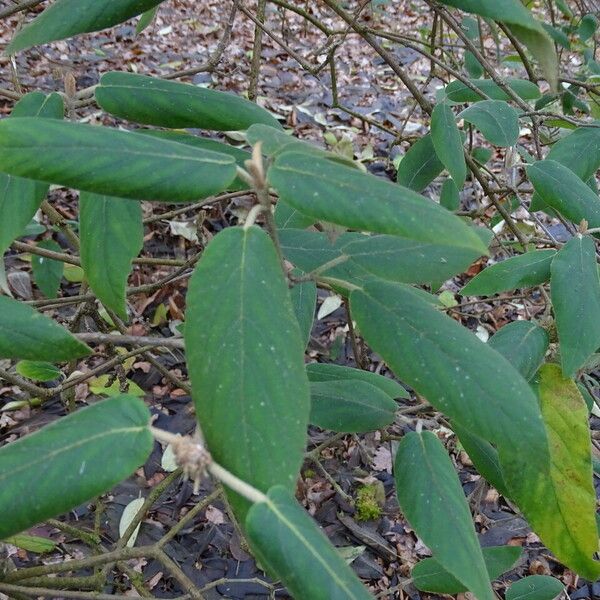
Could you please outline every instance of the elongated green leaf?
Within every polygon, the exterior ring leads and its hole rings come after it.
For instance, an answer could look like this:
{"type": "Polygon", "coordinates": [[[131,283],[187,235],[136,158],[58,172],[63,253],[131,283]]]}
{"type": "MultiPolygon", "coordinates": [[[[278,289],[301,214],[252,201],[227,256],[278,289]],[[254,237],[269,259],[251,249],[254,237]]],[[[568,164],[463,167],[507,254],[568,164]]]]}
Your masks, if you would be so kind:
{"type": "Polygon", "coordinates": [[[534,19],[530,11],[518,0],[505,0],[500,3],[495,0],[442,0],[442,3],[462,10],[498,21],[506,24],[520,41],[525,44],[540,64],[548,81],[553,89],[557,87],[558,79],[558,61],[552,40],[545,31],[539,22],[534,19]]]}
{"type": "Polygon", "coordinates": [[[448,210],[455,211],[459,209],[461,200],[458,188],[452,179],[448,178],[443,183],[440,195],[440,204],[448,210]]]}
{"type": "MultiPolygon", "coordinates": [[[[32,270],[35,283],[42,293],[48,298],[56,298],[64,270],[64,263],[56,260],[33,254],[32,257],[32,270]]],[[[37,244],[38,247],[44,249],[56,252],[62,252],[62,248],[54,240],[43,240],[37,244]]]]}
{"type": "MultiPolygon", "coordinates": [[[[454,80],[445,89],[446,97],[451,101],[460,103],[481,101],[485,98],[458,80],[454,80]]],[[[524,100],[534,100],[541,97],[540,89],[532,81],[511,78],[507,78],[505,82],[510,88],[524,100]]],[[[469,81],[474,87],[482,91],[490,98],[494,100],[501,100],[506,101],[510,100],[509,96],[491,79],[473,79],[469,81]]]]}
{"type": "Polygon", "coordinates": [[[462,188],[464,184],[467,174],[466,164],[463,151],[463,143],[461,135],[458,129],[453,111],[446,103],[437,104],[433,111],[431,121],[431,136],[434,148],[438,157],[450,174],[457,187],[462,188]]]}
{"type": "Polygon", "coordinates": [[[49,318],[23,303],[0,295],[0,358],[9,358],[61,362],[89,355],[91,351],[87,346],[74,337],[65,329],[49,318]]]}
{"type": "Polygon", "coordinates": [[[268,112],[254,103],[234,94],[198,87],[193,85],[125,72],[110,72],[103,75],[95,92],[97,103],[107,112],[134,122],[172,128],[198,128],[222,131],[244,130],[257,122],[276,128],[280,127],[278,121],[268,112]]]}
{"type": "Polygon", "coordinates": [[[158,6],[156,6],[148,10],[141,15],[136,26],[136,35],[138,35],[151,25],[156,15],[158,10],[158,6]]]}
{"type": "Polygon", "coordinates": [[[286,202],[308,216],[357,229],[389,234],[414,240],[466,248],[485,254],[486,248],[477,235],[455,216],[433,202],[405,188],[332,162],[316,161],[309,156],[292,153],[286,153],[278,157],[268,173],[269,182],[286,202]]]}
{"type": "Polygon", "coordinates": [[[459,480],[451,461],[439,439],[431,432],[417,433],[411,432],[401,440],[394,462],[394,473],[398,498],[402,510],[411,525],[422,540],[431,550],[437,562],[480,600],[495,598],[468,505],[459,480]]]}
{"type": "MultiPolygon", "coordinates": [[[[273,485],[281,484],[293,491],[303,457],[310,406],[309,388],[303,360],[304,345],[275,249],[269,237],[257,227],[247,229],[229,228],[217,235],[204,252],[190,283],[185,332],[187,358],[196,409],[209,449],[219,463],[239,477],[265,492],[273,485]]],[[[232,493],[230,497],[234,507],[242,516],[248,508],[247,501],[232,493]]]]}
{"type": "Polygon", "coordinates": [[[574,223],[579,224],[584,218],[590,227],[600,227],[600,199],[579,177],[568,168],[553,160],[543,160],[528,166],[526,170],[535,190],[545,204],[554,209],[574,223]]]}
{"type": "Polygon", "coordinates": [[[317,296],[317,290],[315,282],[307,281],[293,286],[290,290],[290,296],[296,317],[299,324],[303,342],[305,347],[308,344],[314,320],[317,296]]]}
{"type": "Polygon", "coordinates": [[[50,539],[38,536],[33,536],[21,534],[16,535],[5,538],[5,542],[26,550],[32,552],[41,554],[53,551],[56,547],[57,543],[50,539]]]}
{"type": "MultiPolygon", "coordinates": [[[[235,160],[237,166],[245,168],[245,162],[251,159],[251,154],[247,151],[216,140],[180,132],[150,129],[136,129],[135,133],[146,135],[184,144],[198,148],[230,156],[235,160]]],[[[249,189],[249,185],[237,176],[227,189],[230,191],[235,191],[249,189]]]]}
{"type": "Polygon", "coordinates": [[[564,554],[570,557],[571,567],[591,581],[596,580],[600,575],[600,563],[591,558],[598,549],[598,533],[595,516],[596,508],[596,497],[593,481],[590,435],[588,421],[588,410],[584,400],[573,380],[564,378],[560,367],[555,364],[546,364],[540,369],[538,379],[538,389],[541,409],[548,433],[552,463],[551,477],[555,488],[561,491],[558,495],[560,511],[568,525],[569,534],[562,542],[564,554]]]}
{"type": "MultiPolygon", "coordinates": [[[[419,562],[413,569],[411,574],[415,587],[420,590],[435,593],[455,595],[469,590],[458,581],[433,558],[427,558],[419,562]]],[[[522,554],[522,548],[513,546],[483,547],[482,552],[490,579],[494,580],[512,567],[522,554]]]]}
{"type": "Polygon", "coordinates": [[[561,248],[552,262],[551,293],[559,339],[562,365],[565,375],[571,377],[600,346],[600,282],[596,263],[594,242],[591,237],[577,235],[561,248]]]}
{"type": "Polygon", "coordinates": [[[161,3],[164,0],[120,0],[116,3],[112,0],[57,0],[16,35],[6,50],[9,55],[32,46],[66,38],[82,33],[97,31],[107,28],[127,20],[144,12],[161,3]]]}
{"type": "Polygon", "coordinates": [[[414,143],[402,159],[398,168],[397,177],[397,182],[401,185],[412,190],[419,192],[423,190],[428,185],[443,171],[444,165],[436,153],[431,134],[427,134],[414,143]]]}
{"type": "Polygon", "coordinates": [[[402,398],[409,398],[410,396],[404,387],[392,379],[369,371],[327,363],[311,363],[306,366],[308,377],[311,382],[321,382],[347,380],[358,381],[363,381],[379,389],[387,394],[391,399],[402,398]]]}
{"type": "Polygon", "coordinates": [[[503,147],[507,147],[515,145],[519,136],[518,112],[504,101],[488,100],[484,100],[469,107],[460,113],[459,117],[470,123],[480,130],[486,139],[491,143],[497,146],[503,147]]]}
{"type": "Polygon", "coordinates": [[[304,600],[367,600],[372,597],[321,530],[303,509],[299,506],[290,490],[277,485],[270,490],[266,501],[255,504],[249,511],[246,521],[246,531],[255,554],[259,560],[272,574],[283,582],[293,597],[304,600]]]}
{"type": "Polygon", "coordinates": [[[9,174],[72,187],[90,192],[128,198],[179,202],[199,199],[219,192],[227,188],[237,174],[233,157],[172,142],[108,128],[36,118],[13,118],[0,121],[0,169],[9,174]]]}
{"type": "Polygon", "coordinates": [[[553,249],[545,250],[533,251],[507,259],[486,268],[470,281],[461,291],[462,296],[474,295],[491,295],[524,287],[532,287],[550,280],[550,266],[556,253],[553,249]]]}
{"type": "MultiPolygon", "coordinates": [[[[48,186],[42,183],[11,176],[0,172],[0,257],[8,247],[23,231],[35,214],[48,191],[48,186]]],[[[25,117],[34,116],[61,119],[64,113],[64,107],[62,99],[59,94],[54,93],[47,96],[40,92],[32,92],[22,97],[12,110],[11,117],[25,117]]]]}
{"type": "Polygon", "coordinates": [[[310,419],[311,423],[322,428],[338,432],[353,433],[371,431],[383,428],[390,424],[394,421],[397,405],[386,393],[370,384],[363,381],[353,380],[340,380],[311,383],[311,408],[310,419]]]}
{"type": "Polygon", "coordinates": [[[564,586],[559,580],[549,576],[541,575],[532,575],[519,580],[512,584],[506,593],[506,600],[555,600],[564,590],[564,586]]]}
{"type": "Polygon", "coordinates": [[[545,329],[530,321],[515,321],[502,327],[489,341],[489,345],[506,358],[521,374],[527,381],[531,380],[543,362],[549,343],[549,336],[545,329]]]}
{"type": "Polygon", "coordinates": [[[88,283],[100,301],[108,308],[116,312],[123,320],[127,320],[126,296],[125,289],[133,258],[137,256],[143,245],[142,209],[139,203],[117,198],[86,193],[80,195],[80,221],[81,261],[88,283]]]}
{"type": "Polygon", "coordinates": [[[11,517],[0,519],[0,539],[22,531],[45,519],[58,515],[108,490],[128,476],[146,460],[152,448],[153,439],[149,429],[150,413],[143,402],[130,396],[120,396],[93,405],[61,419],[35,433],[0,448],[0,510],[11,517]]]}
{"type": "Polygon", "coordinates": [[[510,493],[503,476],[498,452],[494,446],[484,439],[454,422],[453,421],[452,427],[461,444],[479,473],[502,495],[509,497],[510,493]]]}
{"type": "Polygon", "coordinates": [[[572,564],[572,555],[563,548],[564,539],[569,536],[568,524],[561,516],[559,501],[561,490],[554,487],[550,477],[550,457],[547,437],[537,400],[531,389],[515,368],[499,353],[448,317],[442,314],[403,285],[384,282],[368,282],[362,290],[354,290],[350,297],[352,314],[366,340],[388,363],[400,379],[424,396],[435,406],[450,416],[453,422],[486,440],[497,448],[503,475],[512,498],[516,501],[536,532],[561,561],[568,565],[572,564]]]}
{"type": "Polygon", "coordinates": [[[446,244],[413,241],[398,236],[386,235],[373,235],[369,236],[353,233],[342,234],[332,242],[326,234],[312,231],[288,229],[279,233],[285,257],[301,269],[308,272],[321,268],[330,261],[336,261],[332,266],[322,271],[322,275],[358,284],[375,276],[388,280],[415,283],[428,283],[432,281],[444,281],[455,274],[463,271],[480,255],[480,251],[446,244]]]}
{"type": "Polygon", "coordinates": [[[48,362],[40,361],[36,361],[22,360],[17,363],[15,369],[19,374],[32,380],[45,382],[54,380],[61,376],[61,371],[54,365],[48,362]]]}

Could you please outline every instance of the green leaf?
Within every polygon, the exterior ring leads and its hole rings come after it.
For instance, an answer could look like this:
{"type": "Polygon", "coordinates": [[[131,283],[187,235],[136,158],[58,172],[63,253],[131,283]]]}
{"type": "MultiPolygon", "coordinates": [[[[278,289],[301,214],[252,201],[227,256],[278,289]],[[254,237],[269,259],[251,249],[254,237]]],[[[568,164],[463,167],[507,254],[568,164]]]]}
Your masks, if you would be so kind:
{"type": "Polygon", "coordinates": [[[600,127],[580,127],[557,141],[552,147],[546,158],[557,162],[563,165],[572,171],[577,175],[585,182],[593,176],[600,166],[600,127]]]}
{"type": "Polygon", "coordinates": [[[484,478],[488,482],[501,494],[510,498],[510,493],[504,479],[498,453],[495,447],[486,440],[453,421],[452,427],[460,442],[469,457],[478,471],[484,478]]]}
{"type": "Polygon", "coordinates": [[[491,143],[497,146],[504,147],[514,146],[518,140],[519,134],[518,112],[504,101],[488,100],[484,100],[469,107],[460,113],[459,117],[470,123],[480,130],[486,139],[491,143]]]}
{"type": "Polygon", "coordinates": [[[397,182],[401,185],[412,190],[419,192],[425,188],[442,172],[444,165],[436,153],[431,134],[427,134],[413,144],[403,157],[398,168],[397,175],[397,182]]]}
{"type": "Polygon", "coordinates": [[[316,219],[327,221],[355,229],[389,234],[413,240],[460,247],[486,254],[487,249],[475,232],[455,216],[432,201],[398,185],[344,166],[325,161],[316,161],[309,156],[291,153],[279,156],[268,172],[269,183],[277,189],[282,199],[301,212],[316,219]]]}
{"type": "Polygon", "coordinates": [[[394,463],[394,473],[398,498],[402,510],[413,529],[431,550],[436,561],[480,600],[491,600],[495,597],[471,517],[470,511],[459,480],[451,461],[439,439],[431,432],[418,433],[410,432],[401,439],[394,463]]]}
{"type": "Polygon", "coordinates": [[[600,284],[596,261],[595,247],[592,237],[577,235],[561,248],[552,262],[551,271],[551,295],[559,338],[562,365],[565,375],[571,377],[600,346],[600,284]]]}
{"type": "Polygon", "coordinates": [[[11,118],[0,121],[0,169],[9,174],[72,187],[90,192],[128,198],[180,202],[200,199],[226,189],[235,177],[236,169],[233,157],[164,140],[154,139],[124,131],[95,126],[36,118],[11,118]]]}
{"type": "Polygon", "coordinates": [[[9,358],[61,362],[90,355],[92,351],[84,344],[71,335],[69,331],[59,325],[49,318],[23,303],[0,295],[0,358],[9,358]]]}
{"type": "Polygon", "coordinates": [[[564,590],[563,584],[558,580],[552,577],[543,575],[532,575],[519,580],[512,584],[506,592],[505,596],[506,600],[553,600],[559,596],[564,590]]]}
{"type": "MultiPolygon", "coordinates": [[[[35,283],[42,293],[48,298],[56,298],[62,277],[64,268],[63,262],[38,255],[32,253],[32,270],[35,283]]],[[[59,244],[52,240],[42,240],[37,245],[37,247],[57,252],[63,252],[59,244]]]]}
{"type": "Polygon", "coordinates": [[[149,429],[150,413],[143,402],[127,395],[97,403],[58,420],[35,433],[0,448],[0,511],[11,518],[0,520],[0,539],[16,534],[48,518],[61,514],[107,491],[129,475],[146,460],[153,446],[153,439],[149,429]]]}
{"type": "MultiPolygon", "coordinates": [[[[198,148],[230,156],[235,160],[237,166],[245,168],[245,162],[251,159],[251,154],[247,151],[216,140],[197,136],[179,132],[149,129],[136,129],[135,133],[146,135],[184,144],[198,148]]],[[[249,185],[237,176],[227,188],[230,191],[236,191],[249,189],[249,185]]]]}
{"type": "Polygon", "coordinates": [[[470,281],[460,292],[462,296],[485,296],[521,288],[530,287],[544,283],[550,279],[550,266],[556,253],[554,249],[532,251],[509,258],[486,268],[470,281]]]}
{"type": "Polygon", "coordinates": [[[467,170],[464,155],[462,138],[456,123],[456,119],[452,110],[447,104],[442,103],[435,106],[432,114],[431,123],[431,138],[437,156],[449,173],[458,188],[462,188],[464,184],[467,174],[467,170]]]}
{"type": "Polygon", "coordinates": [[[143,246],[142,210],[140,203],[117,198],[86,193],[81,193],[80,198],[80,222],[81,262],[91,289],[106,308],[113,310],[123,320],[127,321],[126,286],[133,259],[138,255],[143,246]]]}
{"type": "MultiPolygon", "coordinates": [[[[448,100],[459,103],[484,101],[483,97],[474,91],[459,80],[455,80],[446,86],[445,93],[448,100]]],[[[505,79],[505,84],[524,100],[534,100],[541,97],[541,92],[537,85],[528,80],[510,78],[505,79]]],[[[506,101],[511,99],[492,79],[470,79],[471,85],[485,93],[490,99],[506,101]]]]}
{"type": "MultiPolygon", "coordinates": [[[[415,586],[418,590],[434,593],[453,595],[468,591],[466,587],[459,582],[449,573],[433,557],[419,561],[412,570],[411,575],[415,586]]],[[[522,548],[513,546],[483,547],[482,552],[490,580],[494,580],[511,568],[523,553],[522,548]]]]}
{"type": "Polygon", "coordinates": [[[460,194],[458,188],[452,179],[448,178],[443,183],[440,195],[440,205],[450,211],[457,211],[460,207],[460,201],[461,203],[460,194]]]}
{"type": "Polygon", "coordinates": [[[592,452],[588,420],[588,409],[574,381],[564,377],[560,367],[555,364],[545,364],[539,371],[538,391],[541,409],[548,434],[552,466],[551,476],[554,487],[558,490],[559,508],[562,518],[567,524],[568,535],[561,542],[564,555],[568,557],[571,568],[591,581],[596,580],[600,575],[600,563],[591,558],[598,549],[598,533],[595,516],[596,508],[596,497],[593,481],[592,462],[591,458],[592,452]]]}
{"type": "Polygon", "coordinates": [[[356,380],[319,381],[311,384],[311,405],[310,422],[324,429],[328,429],[336,432],[353,433],[371,431],[384,428],[394,421],[397,405],[388,394],[368,383],[356,380]]]}
{"type": "Polygon", "coordinates": [[[392,379],[369,371],[328,363],[311,363],[306,366],[307,373],[310,382],[322,382],[346,380],[365,382],[379,389],[388,395],[391,399],[402,398],[409,398],[410,396],[404,387],[392,379]]]}
{"type": "MultiPolygon", "coordinates": [[[[104,374],[89,380],[88,384],[90,392],[100,396],[115,397],[122,394],[121,383],[118,379],[114,379],[110,374],[104,374]]],[[[127,395],[134,397],[143,397],[146,393],[134,382],[127,379],[125,382],[127,386],[127,395]]]]}
{"type": "Polygon", "coordinates": [[[315,219],[302,214],[296,209],[290,206],[280,199],[276,205],[274,213],[274,219],[278,229],[304,229],[314,224],[315,219]]]}
{"type": "Polygon", "coordinates": [[[398,377],[412,387],[438,409],[446,413],[454,423],[476,434],[497,448],[503,475],[512,498],[516,501],[536,532],[559,559],[569,566],[572,556],[563,550],[563,539],[569,536],[567,524],[560,518],[559,493],[550,480],[550,457],[547,436],[536,397],[518,371],[498,352],[415,294],[406,286],[384,282],[368,282],[362,290],[353,290],[350,296],[352,314],[367,342],[390,366],[398,377]]]}
{"type": "Polygon", "coordinates": [[[534,19],[530,11],[518,0],[504,0],[501,4],[495,0],[441,0],[444,4],[506,24],[512,32],[530,51],[539,63],[551,88],[555,89],[558,84],[558,61],[552,40],[545,31],[539,22],[534,19]]]}
{"type": "MultiPolygon", "coordinates": [[[[48,191],[48,186],[41,183],[0,173],[0,257],[12,242],[21,235],[39,208],[48,191]]],[[[62,98],[58,93],[53,93],[47,96],[40,92],[32,92],[24,96],[16,103],[10,116],[11,118],[33,116],[61,119],[65,113],[62,98]]]]}
{"type": "MultiPolygon", "coordinates": [[[[309,342],[314,320],[317,296],[317,288],[315,282],[307,281],[302,283],[294,285],[290,290],[290,296],[294,311],[299,324],[305,348],[309,342]]],[[[298,270],[296,274],[300,273],[298,270]]]]}
{"type": "Polygon", "coordinates": [[[482,65],[478,60],[473,53],[469,51],[465,51],[464,60],[466,70],[470,77],[474,78],[478,78],[482,77],[484,73],[484,69],[482,65]]]}
{"type": "Polygon", "coordinates": [[[595,33],[598,27],[598,20],[594,14],[591,13],[584,16],[581,21],[577,30],[578,35],[580,39],[584,42],[590,39],[595,33]]]}
{"type": "Polygon", "coordinates": [[[280,127],[278,121],[268,112],[254,103],[234,94],[217,91],[188,84],[126,72],[110,72],[103,75],[95,92],[96,99],[101,108],[112,114],[130,121],[169,128],[198,128],[222,131],[245,130],[257,122],[276,128],[280,127]]]}
{"type": "Polygon", "coordinates": [[[536,192],[544,203],[557,211],[575,224],[579,224],[584,218],[588,223],[589,227],[600,227],[600,199],[572,170],[553,160],[543,160],[527,166],[527,173],[536,192]]]}
{"type": "Polygon", "coordinates": [[[48,362],[38,361],[22,360],[17,363],[15,369],[22,376],[33,380],[45,382],[54,380],[61,376],[61,371],[54,365],[48,362]]]}
{"type": "Polygon", "coordinates": [[[549,336],[545,329],[529,321],[514,321],[502,327],[489,341],[488,344],[507,359],[521,374],[527,381],[531,380],[543,362],[549,343],[549,336]]]}
{"type": "Polygon", "coordinates": [[[261,564],[274,576],[283,582],[292,596],[304,600],[367,600],[372,597],[319,527],[297,503],[291,490],[276,485],[270,490],[266,501],[254,504],[248,514],[246,521],[246,531],[254,552],[261,564]]]}
{"type": "Polygon", "coordinates": [[[141,15],[139,20],[136,26],[136,36],[143,32],[146,28],[150,26],[154,19],[156,15],[158,10],[158,6],[155,7],[148,10],[141,15]]]}
{"type": "Polygon", "coordinates": [[[32,552],[41,554],[53,551],[56,547],[57,543],[47,538],[21,534],[8,537],[4,541],[7,543],[26,550],[32,552]]]}
{"type": "Polygon", "coordinates": [[[67,38],[82,33],[99,31],[125,21],[144,12],[161,3],[164,0],[120,0],[116,3],[112,0],[57,0],[17,34],[13,39],[5,51],[9,55],[33,46],[67,38]]]}
{"type": "MultiPolygon", "coordinates": [[[[191,280],[188,293],[185,335],[188,364],[196,409],[209,448],[216,461],[245,481],[265,492],[273,485],[281,484],[293,491],[304,453],[310,406],[309,387],[304,365],[304,344],[292,306],[287,285],[274,247],[267,234],[257,227],[245,228],[229,228],[219,233],[206,248],[191,280]]],[[[247,500],[231,493],[230,499],[238,514],[244,515],[248,508],[247,500]]]]}

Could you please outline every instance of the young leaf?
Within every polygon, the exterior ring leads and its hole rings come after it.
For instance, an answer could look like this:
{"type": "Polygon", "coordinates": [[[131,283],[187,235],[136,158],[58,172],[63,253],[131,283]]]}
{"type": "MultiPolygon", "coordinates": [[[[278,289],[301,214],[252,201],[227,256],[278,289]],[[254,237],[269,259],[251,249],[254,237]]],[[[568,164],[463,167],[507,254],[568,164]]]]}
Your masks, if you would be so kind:
{"type": "Polygon", "coordinates": [[[95,193],[137,199],[180,202],[200,199],[227,189],[237,173],[233,157],[177,143],[138,135],[133,133],[95,126],[37,118],[11,118],[0,121],[0,170],[9,174],[66,186],[95,193]]]}
{"type": "Polygon", "coordinates": [[[362,290],[353,290],[350,296],[352,314],[366,340],[383,357],[398,376],[435,406],[449,415],[452,421],[496,446],[507,487],[536,532],[560,560],[570,565],[574,556],[563,546],[565,537],[570,537],[568,523],[562,518],[559,506],[561,490],[554,486],[550,477],[550,456],[547,437],[537,399],[517,370],[501,355],[453,320],[439,312],[404,285],[373,281],[366,284],[362,290]]]}
{"type": "Polygon", "coordinates": [[[551,296],[555,314],[560,346],[562,368],[567,377],[572,377],[576,372],[600,346],[600,283],[595,254],[595,246],[592,237],[577,235],[561,248],[552,262],[551,271],[551,296]]]}
{"type": "Polygon", "coordinates": [[[311,405],[310,422],[324,429],[329,429],[336,432],[353,433],[371,431],[384,428],[394,421],[397,405],[386,393],[370,384],[363,381],[350,380],[316,382],[311,384],[311,405]]]}
{"type": "Polygon", "coordinates": [[[329,161],[316,161],[309,156],[293,153],[286,153],[278,157],[268,173],[269,183],[277,189],[283,200],[303,213],[314,218],[339,224],[350,228],[389,234],[413,240],[466,248],[483,254],[488,251],[477,234],[458,218],[435,203],[407,189],[381,179],[329,161]]]}
{"type": "Polygon", "coordinates": [[[518,140],[519,134],[519,129],[518,114],[515,109],[505,102],[493,100],[484,100],[469,107],[460,113],[459,117],[470,123],[480,130],[486,139],[491,143],[497,146],[504,147],[514,146],[518,140]]]}
{"type": "Polygon", "coordinates": [[[61,370],[51,363],[42,361],[37,361],[23,360],[18,362],[15,368],[17,373],[32,380],[45,382],[54,380],[61,376],[61,370]]]}
{"type": "MultiPolygon", "coordinates": [[[[308,281],[294,285],[290,290],[290,296],[294,311],[300,327],[300,330],[305,348],[309,341],[315,316],[315,312],[317,297],[317,290],[315,282],[308,281]]],[[[296,271],[297,274],[301,272],[296,271]]]]}
{"type": "Polygon", "coordinates": [[[556,253],[553,249],[528,252],[502,261],[486,268],[473,278],[460,292],[462,296],[487,296],[524,287],[532,287],[550,280],[550,266],[556,253]]]}
{"type": "Polygon", "coordinates": [[[144,12],[161,3],[164,0],[120,0],[116,3],[112,0],[57,0],[39,16],[21,30],[13,39],[6,50],[6,54],[12,54],[38,44],[44,44],[52,41],[64,39],[82,33],[99,31],[125,21],[144,12]]]}
{"type": "Polygon", "coordinates": [[[560,367],[555,364],[546,364],[540,369],[538,379],[538,390],[541,409],[548,434],[552,468],[551,475],[554,486],[561,491],[558,495],[560,513],[568,524],[569,536],[562,540],[564,556],[570,556],[570,566],[591,581],[596,580],[600,574],[600,563],[591,558],[598,549],[598,533],[595,516],[596,508],[596,496],[593,483],[592,460],[592,452],[588,420],[588,409],[574,381],[564,378],[560,367]]]}
{"type": "Polygon", "coordinates": [[[49,318],[23,303],[0,295],[0,358],[9,358],[61,362],[90,355],[92,351],[87,346],[72,336],[68,330],[62,327],[49,318]]]}
{"type": "Polygon", "coordinates": [[[96,101],[106,111],[119,117],[135,122],[169,128],[198,128],[222,131],[244,130],[257,123],[262,123],[274,128],[280,128],[279,122],[268,112],[256,104],[237,95],[196,86],[127,72],[110,72],[103,75],[95,92],[96,101]]]}
{"type": "Polygon", "coordinates": [[[551,88],[555,89],[558,84],[558,61],[552,40],[545,31],[539,22],[534,19],[530,11],[518,0],[505,0],[500,3],[495,0],[442,0],[442,3],[451,6],[506,24],[512,32],[515,37],[525,44],[539,63],[551,88]]]}
{"type": "Polygon", "coordinates": [[[404,436],[399,445],[394,464],[394,473],[398,498],[402,511],[417,534],[431,550],[436,561],[480,600],[491,600],[495,597],[464,493],[451,461],[439,439],[431,432],[416,433],[412,432],[404,436]]]}
{"type": "MultiPolygon", "coordinates": [[[[0,256],[4,254],[9,245],[22,234],[25,228],[31,221],[46,195],[49,187],[42,183],[0,173],[0,256]]],[[[58,93],[53,93],[47,96],[40,92],[32,92],[22,97],[15,105],[10,117],[21,117],[36,116],[40,117],[62,119],[64,112],[62,97],[58,93]]]]}
{"type": "Polygon", "coordinates": [[[405,388],[397,382],[392,379],[369,371],[328,363],[311,363],[306,366],[308,377],[310,382],[317,382],[338,381],[345,380],[365,382],[381,390],[393,399],[410,397],[405,388]]]}
{"type": "Polygon", "coordinates": [[[591,228],[600,227],[600,201],[597,195],[570,169],[553,160],[542,160],[527,167],[527,173],[536,192],[544,203],[557,211],[575,224],[579,224],[584,218],[591,228]]]}
{"type": "Polygon", "coordinates": [[[246,519],[246,531],[254,552],[260,562],[267,570],[284,583],[292,596],[304,600],[368,600],[372,597],[322,531],[304,510],[299,506],[290,490],[280,486],[274,486],[269,492],[266,501],[254,504],[250,510],[246,519]]]}
{"type": "Polygon", "coordinates": [[[143,245],[142,209],[140,203],[117,198],[92,194],[83,192],[80,196],[80,221],[81,261],[88,283],[100,301],[124,320],[127,320],[126,293],[126,286],[133,258],[138,255],[143,245]]]}
{"type": "MultiPolygon", "coordinates": [[[[229,228],[219,233],[206,248],[193,276],[188,290],[185,335],[188,364],[196,409],[208,446],[216,461],[239,477],[265,492],[273,485],[281,484],[293,491],[303,457],[310,406],[309,387],[304,365],[304,345],[275,248],[267,235],[257,227],[245,228],[229,228]]],[[[230,499],[239,516],[248,510],[247,501],[231,492],[230,499]]]]}
{"type": "MultiPolygon", "coordinates": [[[[55,298],[59,290],[65,264],[60,261],[33,254],[32,257],[32,271],[35,283],[42,293],[48,298],[55,298]]],[[[40,248],[57,252],[63,252],[59,244],[52,240],[42,240],[36,246],[40,248]]]]}
{"type": "Polygon", "coordinates": [[[505,596],[506,600],[554,600],[560,596],[564,590],[564,586],[559,580],[549,576],[541,575],[532,575],[519,580],[512,584],[506,592],[505,596]]]}
{"type": "Polygon", "coordinates": [[[57,543],[47,538],[38,536],[33,536],[21,534],[8,537],[4,541],[7,543],[31,552],[41,554],[53,551],[56,547],[57,543]]]}
{"type": "Polygon", "coordinates": [[[464,184],[467,174],[466,164],[463,149],[463,143],[461,135],[456,123],[456,119],[452,110],[446,103],[437,104],[433,111],[431,121],[431,136],[435,152],[438,157],[450,174],[457,187],[462,188],[464,184]]]}
{"type": "Polygon", "coordinates": [[[9,443],[0,449],[0,512],[11,517],[0,520],[0,540],[20,532],[46,519],[63,513],[109,490],[143,464],[152,449],[153,439],[148,427],[151,415],[143,402],[128,396],[120,396],[82,409],[14,442],[9,443]]]}
{"type": "MultiPolygon", "coordinates": [[[[452,595],[459,594],[469,590],[441,566],[435,558],[427,558],[419,562],[412,570],[411,574],[415,587],[420,590],[432,593],[452,595]]],[[[494,580],[504,573],[512,568],[523,552],[522,548],[517,546],[482,547],[482,552],[490,580],[494,580]]]]}
{"type": "Polygon", "coordinates": [[[543,362],[549,343],[549,336],[545,329],[530,321],[514,321],[502,327],[502,328],[490,338],[488,344],[507,359],[521,374],[527,381],[531,380],[543,362]]]}
{"type": "MultiPolygon", "coordinates": [[[[482,101],[484,97],[476,92],[459,80],[455,80],[446,86],[445,91],[446,97],[453,102],[461,103],[482,101]]],[[[528,80],[524,80],[511,78],[505,80],[506,85],[510,88],[520,97],[524,100],[534,100],[540,98],[541,94],[540,90],[535,83],[528,80]]],[[[509,101],[510,98],[507,93],[503,90],[491,79],[471,79],[470,84],[493,100],[509,101]]]]}
{"type": "Polygon", "coordinates": [[[156,15],[158,10],[158,6],[155,7],[148,10],[141,15],[136,26],[136,35],[138,35],[151,25],[156,15]]]}
{"type": "Polygon", "coordinates": [[[429,134],[422,137],[412,145],[402,159],[398,168],[397,177],[397,182],[401,185],[417,192],[421,191],[428,185],[442,172],[444,165],[436,153],[432,136],[429,134]]]}

